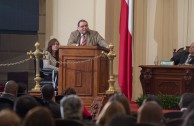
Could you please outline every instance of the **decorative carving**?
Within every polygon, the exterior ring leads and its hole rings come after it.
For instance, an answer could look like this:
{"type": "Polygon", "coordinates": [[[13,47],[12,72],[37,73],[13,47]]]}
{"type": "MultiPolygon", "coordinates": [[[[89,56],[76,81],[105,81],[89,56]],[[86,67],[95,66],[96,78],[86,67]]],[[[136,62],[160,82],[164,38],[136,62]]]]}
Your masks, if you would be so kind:
{"type": "Polygon", "coordinates": [[[187,81],[192,79],[192,71],[190,69],[186,69],[184,79],[187,81]]]}
{"type": "Polygon", "coordinates": [[[176,95],[180,95],[185,92],[190,92],[194,93],[194,84],[193,86],[194,80],[194,76],[193,71],[194,73],[194,67],[192,66],[165,66],[147,65],[141,65],[140,67],[142,68],[140,78],[141,83],[143,90],[143,94],[163,94],[176,95]]]}
{"type": "Polygon", "coordinates": [[[113,95],[111,94],[105,94],[102,96],[97,96],[96,99],[95,97],[91,106],[91,114],[93,119],[96,120],[100,112],[110,97],[111,96],[113,95]]]}
{"type": "Polygon", "coordinates": [[[159,81],[162,83],[159,83],[157,87],[158,89],[157,90],[159,91],[158,94],[166,94],[175,95],[179,95],[180,93],[180,91],[181,85],[176,82],[168,81],[159,81]],[[175,90],[176,89],[178,90],[175,90]]]}

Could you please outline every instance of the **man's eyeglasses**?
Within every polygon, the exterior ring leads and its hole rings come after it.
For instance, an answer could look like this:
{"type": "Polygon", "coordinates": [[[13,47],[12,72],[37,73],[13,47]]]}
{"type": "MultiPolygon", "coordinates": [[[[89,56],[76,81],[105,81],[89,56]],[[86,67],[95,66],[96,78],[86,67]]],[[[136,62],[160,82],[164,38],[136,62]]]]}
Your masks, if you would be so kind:
{"type": "Polygon", "coordinates": [[[85,28],[83,27],[88,27],[88,25],[83,25],[78,27],[85,28]]]}

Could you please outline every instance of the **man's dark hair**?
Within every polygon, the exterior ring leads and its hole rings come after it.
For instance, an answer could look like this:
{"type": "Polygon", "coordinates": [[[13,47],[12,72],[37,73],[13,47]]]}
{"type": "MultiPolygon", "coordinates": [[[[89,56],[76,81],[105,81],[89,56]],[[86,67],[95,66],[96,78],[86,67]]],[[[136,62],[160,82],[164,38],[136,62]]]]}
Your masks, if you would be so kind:
{"type": "Polygon", "coordinates": [[[27,86],[27,84],[20,82],[18,82],[18,96],[20,96],[26,94],[27,86]]]}
{"type": "Polygon", "coordinates": [[[194,94],[192,93],[184,93],[181,97],[180,102],[182,103],[182,107],[183,107],[187,108],[191,102],[192,103],[194,100],[194,94]]]}
{"type": "Polygon", "coordinates": [[[39,105],[35,98],[29,95],[23,95],[19,97],[18,98],[14,104],[14,111],[22,118],[24,118],[28,111],[33,108],[39,105]]]}
{"type": "Polygon", "coordinates": [[[44,100],[51,100],[54,94],[54,87],[53,86],[49,84],[45,84],[41,89],[42,96],[44,100]]]}
{"type": "Polygon", "coordinates": [[[76,94],[76,92],[73,88],[69,87],[70,88],[66,88],[63,92],[62,95],[65,96],[74,94],[75,96],[76,94]]]}
{"type": "Polygon", "coordinates": [[[86,20],[82,19],[78,21],[77,25],[79,28],[80,22],[84,22],[88,23],[86,20]]]}

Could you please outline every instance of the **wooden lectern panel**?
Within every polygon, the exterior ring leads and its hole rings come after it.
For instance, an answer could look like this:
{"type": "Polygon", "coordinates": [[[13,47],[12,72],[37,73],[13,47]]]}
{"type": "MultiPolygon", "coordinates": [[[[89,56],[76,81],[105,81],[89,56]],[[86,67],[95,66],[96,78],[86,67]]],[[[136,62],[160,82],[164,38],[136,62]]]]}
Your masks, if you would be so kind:
{"type": "Polygon", "coordinates": [[[95,46],[61,46],[59,49],[59,60],[63,62],[63,64],[60,64],[59,67],[58,90],[59,94],[61,94],[65,88],[70,87],[74,88],[79,96],[81,96],[84,101],[84,104],[87,104],[87,106],[90,106],[92,102],[95,97],[105,93],[106,90],[108,90],[109,68],[109,61],[107,57],[100,57],[101,53],[103,50],[95,46]]]}

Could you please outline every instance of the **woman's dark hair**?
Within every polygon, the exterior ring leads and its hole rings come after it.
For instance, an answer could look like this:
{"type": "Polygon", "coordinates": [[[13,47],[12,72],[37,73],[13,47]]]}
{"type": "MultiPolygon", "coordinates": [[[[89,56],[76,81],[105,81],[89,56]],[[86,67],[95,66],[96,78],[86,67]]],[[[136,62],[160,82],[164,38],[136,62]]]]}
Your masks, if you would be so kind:
{"type": "MultiPolygon", "coordinates": [[[[52,45],[56,45],[55,44],[56,41],[59,45],[60,44],[58,40],[56,38],[52,38],[54,39],[51,39],[48,43],[47,51],[51,53],[52,55],[52,45]]],[[[53,57],[57,60],[55,61],[59,61],[59,51],[57,50],[55,54],[55,57],[53,57]]],[[[58,64],[57,65],[58,67],[58,64]]]]}

